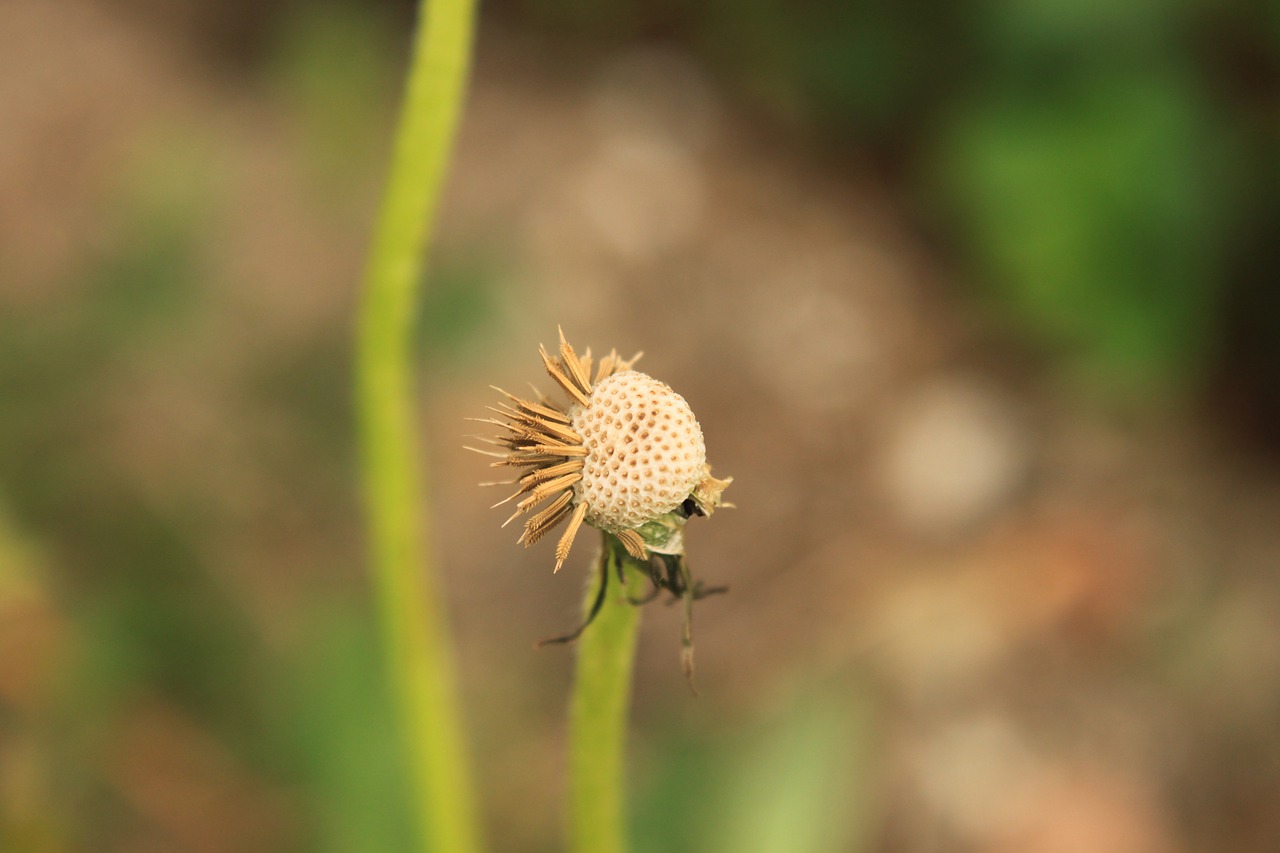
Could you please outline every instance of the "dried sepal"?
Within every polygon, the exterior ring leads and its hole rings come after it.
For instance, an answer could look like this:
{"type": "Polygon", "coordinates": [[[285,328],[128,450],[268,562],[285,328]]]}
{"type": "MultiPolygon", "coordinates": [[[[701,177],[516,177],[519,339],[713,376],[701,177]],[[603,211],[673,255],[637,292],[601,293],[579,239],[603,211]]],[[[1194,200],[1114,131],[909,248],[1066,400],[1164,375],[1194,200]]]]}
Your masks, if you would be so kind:
{"type": "Polygon", "coordinates": [[[587,506],[583,503],[579,503],[572,513],[567,527],[556,547],[556,564],[554,570],[555,574],[559,572],[568,556],[577,533],[585,516],[587,506]]]}
{"type": "Polygon", "coordinates": [[[648,557],[648,550],[642,537],[634,530],[622,530],[615,534],[618,539],[630,555],[637,560],[646,560],[648,557]]]}

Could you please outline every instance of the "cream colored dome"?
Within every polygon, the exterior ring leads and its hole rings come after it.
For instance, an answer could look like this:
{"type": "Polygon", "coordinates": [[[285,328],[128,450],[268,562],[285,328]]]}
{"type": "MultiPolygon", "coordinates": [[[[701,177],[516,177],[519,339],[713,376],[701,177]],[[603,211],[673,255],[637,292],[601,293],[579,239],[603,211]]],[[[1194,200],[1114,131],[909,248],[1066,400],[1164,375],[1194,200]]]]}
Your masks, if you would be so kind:
{"type": "Polygon", "coordinates": [[[706,451],[700,427],[685,399],[665,384],[645,374],[629,370],[610,375],[595,387],[586,406],[577,406],[572,413],[571,427],[580,435],[587,454],[575,492],[587,504],[586,522],[609,531],[634,529],[677,508],[707,475],[706,451]]]}

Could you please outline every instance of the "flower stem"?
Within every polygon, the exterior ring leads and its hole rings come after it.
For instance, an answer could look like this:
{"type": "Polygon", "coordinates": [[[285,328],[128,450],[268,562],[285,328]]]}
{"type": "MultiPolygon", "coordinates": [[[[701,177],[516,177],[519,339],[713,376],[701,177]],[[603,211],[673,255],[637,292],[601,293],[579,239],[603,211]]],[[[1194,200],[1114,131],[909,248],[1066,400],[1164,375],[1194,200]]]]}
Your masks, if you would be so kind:
{"type": "Polygon", "coordinates": [[[424,849],[444,853],[475,853],[480,846],[465,740],[461,731],[454,671],[443,604],[429,564],[430,542],[414,415],[411,337],[423,266],[465,92],[473,36],[474,0],[424,0],[420,12],[390,171],[364,277],[358,329],[356,362],[357,402],[371,566],[384,644],[414,789],[413,806],[424,849]]]}
{"type": "Polygon", "coordinates": [[[600,569],[586,599],[588,610],[602,582],[615,584],[593,623],[579,638],[575,682],[570,711],[570,850],[576,853],[624,853],[628,849],[625,807],[625,751],[632,671],[641,609],[628,602],[625,589],[618,582],[619,568],[628,575],[631,589],[639,588],[643,568],[627,554],[614,537],[604,534],[600,569]]]}

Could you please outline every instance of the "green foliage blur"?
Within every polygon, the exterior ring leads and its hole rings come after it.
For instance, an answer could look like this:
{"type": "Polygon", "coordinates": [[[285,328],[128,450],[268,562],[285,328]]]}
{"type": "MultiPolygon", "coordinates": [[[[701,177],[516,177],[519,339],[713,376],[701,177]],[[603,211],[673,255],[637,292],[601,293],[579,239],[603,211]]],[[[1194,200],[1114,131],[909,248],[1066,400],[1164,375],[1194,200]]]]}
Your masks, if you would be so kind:
{"type": "Polygon", "coordinates": [[[729,0],[698,4],[630,2],[597,4],[568,0],[513,0],[508,6],[545,26],[622,42],[640,38],[672,39],[700,53],[745,99],[827,140],[833,167],[851,150],[858,162],[881,164],[967,273],[968,288],[1036,352],[1049,357],[1069,383],[1109,400],[1159,401],[1197,393],[1227,370],[1244,380],[1252,404],[1280,415],[1280,313],[1273,294],[1280,142],[1273,109],[1280,82],[1280,12],[1275,3],[1144,0],[1131,3],[995,0],[943,3],[914,0],[902,3],[729,0]]]}

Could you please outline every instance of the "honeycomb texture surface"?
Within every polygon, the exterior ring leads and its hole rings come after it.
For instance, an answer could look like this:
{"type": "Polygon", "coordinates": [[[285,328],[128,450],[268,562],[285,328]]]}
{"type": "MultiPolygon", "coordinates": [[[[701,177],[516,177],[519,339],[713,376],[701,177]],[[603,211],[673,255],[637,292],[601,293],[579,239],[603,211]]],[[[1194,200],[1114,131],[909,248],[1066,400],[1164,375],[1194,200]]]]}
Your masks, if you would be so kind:
{"type": "Polygon", "coordinates": [[[575,487],[578,497],[587,503],[586,522],[609,531],[635,528],[678,507],[706,475],[706,453],[701,428],[685,400],[664,383],[638,371],[625,371],[611,375],[596,386],[587,406],[578,408],[572,415],[572,427],[580,435],[587,450],[581,480],[575,487]]]}

